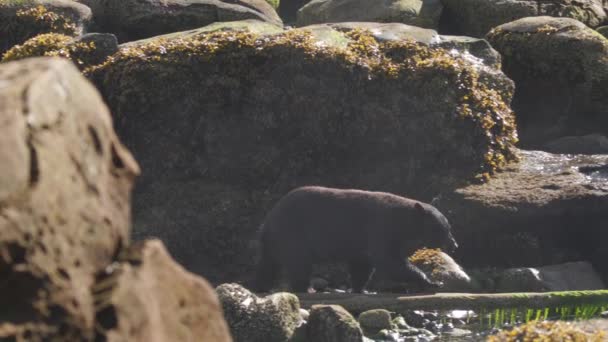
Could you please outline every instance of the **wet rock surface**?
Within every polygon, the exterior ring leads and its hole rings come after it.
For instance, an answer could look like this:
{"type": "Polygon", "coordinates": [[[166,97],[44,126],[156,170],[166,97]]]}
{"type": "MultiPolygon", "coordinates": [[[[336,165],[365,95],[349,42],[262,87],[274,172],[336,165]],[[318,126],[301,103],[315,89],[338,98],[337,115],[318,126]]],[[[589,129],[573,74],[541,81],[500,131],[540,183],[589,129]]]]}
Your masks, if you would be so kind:
{"type": "Polygon", "coordinates": [[[489,265],[521,266],[539,266],[571,261],[589,260],[601,274],[606,274],[606,256],[608,251],[604,242],[608,233],[604,227],[608,189],[606,185],[608,155],[558,155],[537,151],[520,151],[521,161],[498,174],[486,184],[467,186],[441,198],[435,205],[451,220],[456,239],[462,242],[455,258],[466,267],[489,265]],[[484,255],[484,260],[479,259],[477,255],[484,255]]]}

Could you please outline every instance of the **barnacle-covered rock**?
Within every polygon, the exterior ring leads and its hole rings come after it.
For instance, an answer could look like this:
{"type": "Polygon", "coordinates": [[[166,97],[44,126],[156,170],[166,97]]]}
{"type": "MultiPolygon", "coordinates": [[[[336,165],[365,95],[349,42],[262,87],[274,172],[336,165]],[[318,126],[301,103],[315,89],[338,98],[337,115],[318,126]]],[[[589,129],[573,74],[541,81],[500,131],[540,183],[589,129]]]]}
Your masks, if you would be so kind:
{"type": "Polygon", "coordinates": [[[67,58],[73,61],[81,70],[104,62],[106,58],[118,51],[118,44],[115,36],[111,34],[104,34],[96,33],[88,34],[75,38],[60,34],[52,33],[42,34],[30,39],[21,45],[17,45],[13,47],[4,54],[1,61],[6,62],[33,57],[54,56],[67,58]]]}
{"type": "Polygon", "coordinates": [[[494,48],[500,52],[503,58],[503,69],[517,84],[513,107],[517,114],[517,121],[523,147],[535,148],[548,141],[566,135],[582,135],[592,133],[608,134],[608,39],[577,21],[569,18],[536,17],[521,19],[498,27],[488,34],[488,39],[494,48]]]}
{"type": "Polygon", "coordinates": [[[0,2],[0,54],[4,53],[8,49],[15,45],[20,44],[33,37],[45,33],[56,33],[71,36],[76,36],[85,33],[92,18],[92,12],[87,6],[68,0],[5,0],[0,2]]]}
{"type": "Polygon", "coordinates": [[[441,188],[463,183],[481,173],[491,173],[512,158],[511,149],[517,138],[513,114],[509,106],[513,83],[498,70],[461,54],[410,39],[377,38],[363,28],[326,26],[321,29],[298,29],[265,33],[259,22],[247,22],[169,35],[123,45],[120,51],[105,63],[87,71],[102,91],[116,117],[117,129],[147,171],[142,178],[135,199],[136,234],[161,236],[174,255],[190,269],[208,276],[212,281],[235,280],[226,277],[226,269],[242,278],[252,261],[249,245],[266,208],[295,186],[313,183],[338,187],[356,187],[429,197],[441,188]]]}

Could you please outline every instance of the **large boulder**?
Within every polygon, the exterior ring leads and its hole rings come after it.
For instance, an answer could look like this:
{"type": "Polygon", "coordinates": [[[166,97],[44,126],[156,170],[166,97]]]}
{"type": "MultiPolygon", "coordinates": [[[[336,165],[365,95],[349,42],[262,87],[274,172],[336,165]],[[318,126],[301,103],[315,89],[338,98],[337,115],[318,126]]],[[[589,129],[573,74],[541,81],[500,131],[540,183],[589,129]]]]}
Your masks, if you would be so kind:
{"type": "Polygon", "coordinates": [[[92,14],[91,9],[84,5],[68,0],[5,0],[0,2],[0,55],[13,46],[24,42],[28,39],[43,33],[56,33],[74,36],[85,33],[92,18],[92,14]]]}
{"type": "Polygon", "coordinates": [[[605,209],[608,205],[608,156],[602,155],[589,156],[581,155],[557,155],[536,151],[520,151],[521,161],[498,174],[485,184],[465,186],[451,193],[445,193],[434,203],[448,218],[452,224],[455,236],[460,245],[455,257],[464,265],[470,267],[517,267],[523,265],[531,267],[583,260],[589,261],[604,277],[608,276],[608,268],[605,261],[608,257],[608,230],[605,223],[608,219],[608,213],[605,209]]]}
{"type": "MultiPolygon", "coordinates": [[[[88,340],[94,330],[95,315],[90,290],[97,274],[110,264],[121,249],[129,241],[130,219],[130,192],[138,166],[116,137],[108,111],[94,87],[86,80],[70,62],[64,60],[40,58],[0,65],[0,170],[0,273],[4,286],[0,304],[2,320],[24,326],[32,324],[38,327],[64,322],[64,339],[76,335],[88,340]]],[[[40,328],[41,335],[47,330],[40,328]]]]}
{"type": "Polygon", "coordinates": [[[264,342],[268,341],[279,342],[287,342],[293,337],[296,330],[303,322],[301,318],[299,300],[295,295],[284,292],[276,293],[263,298],[257,296],[238,284],[223,284],[217,287],[217,292],[225,313],[225,316],[235,341],[236,342],[264,342]]]}
{"type": "Polygon", "coordinates": [[[217,22],[226,22],[250,19],[256,19],[280,26],[282,22],[275,10],[266,0],[167,0],[163,1],[153,0],[77,0],[93,8],[95,21],[99,29],[116,34],[120,41],[128,41],[197,28],[217,22]]]}
{"type": "Polygon", "coordinates": [[[388,0],[380,1],[358,0],[311,0],[297,12],[297,25],[302,26],[320,23],[330,23],[359,21],[364,22],[392,22],[409,24],[421,27],[432,28],[437,28],[442,9],[441,0],[388,0]]]}
{"type": "Polygon", "coordinates": [[[138,166],[116,137],[109,113],[96,90],[69,61],[61,59],[39,58],[1,64],[0,69],[0,211],[0,280],[4,294],[0,298],[0,340],[35,341],[190,341],[197,339],[224,342],[232,341],[217,298],[208,282],[187,272],[173,261],[160,241],[149,241],[128,247],[130,231],[130,195],[134,179],[139,172],[138,166]]]}
{"type": "Polygon", "coordinates": [[[409,39],[386,39],[381,42],[361,28],[335,29],[327,25],[322,34],[303,29],[265,33],[259,22],[247,22],[169,35],[121,46],[121,52],[90,73],[115,113],[117,129],[146,169],[136,191],[134,209],[137,238],[152,235],[161,237],[179,261],[191,270],[209,277],[213,281],[233,281],[245,278],[254,259],[249,243],[268,208],[293,187],[309,184],[382,190],[414,196],[431,196],[441,188],[460,184],[480,173],[489,172],[509,158],[516,135],[512,112],[508,105],[513,85],[500,71],[452,52],[409,39]]]}
{"type": "Polygon", "coordinates": [[[575,20],[566,18],[536,17],[521,19],[495,28],[488,36],[489,43],[503,55],[503,69],[517,84],[513,107],[517,114],[518,125],[522,146],[536,148],[548,141],[566,135],[582,135],[592,133],[608,134],[608,57],[608,40],[593,30],[575,20]]]}
{"type": "Polygon", "coordinates": [[[602,0],[583,0],[579,1],[567,0],[546,1],[526,0],[441,0],[444,7],[441,23],[442,29],[453,34],[459,34],[476,37],[482,37],[495,27],[521,18],[539,16],[565,17],[575,19],[591,27],[600,26],[607,18],[606,12],[602,6],[602,0]]]}
{"type": "Polygon", "coordinates": [[[118,257],[119,261],[113,264],[97,276],[97,281],[93,289],[96,307],[97,339],[110,342],[129,341],[155,342],[170,341],[203,341],[226,342],[232,341],[218,298],[213,289],[205,280],[186,271],[172,259],[161,242],[156,239],[138,243],[122,251],[118,257]]]}

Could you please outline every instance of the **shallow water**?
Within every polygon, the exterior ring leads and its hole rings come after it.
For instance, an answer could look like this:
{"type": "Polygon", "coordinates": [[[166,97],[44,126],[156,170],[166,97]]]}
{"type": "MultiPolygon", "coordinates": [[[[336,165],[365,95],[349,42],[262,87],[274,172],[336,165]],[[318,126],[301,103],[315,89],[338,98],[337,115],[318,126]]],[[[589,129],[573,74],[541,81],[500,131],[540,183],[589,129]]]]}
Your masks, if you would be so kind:
{"type": "Polygon", "coordinates": [[[584,180],[590,183],[603,182],[608,181],[608,155],[581,155],[559,154],[553,154],[540,151],[520,151],[521,159],[520,170],[524,172],[549,175],[565,173],[580,174],[584,180]]]}

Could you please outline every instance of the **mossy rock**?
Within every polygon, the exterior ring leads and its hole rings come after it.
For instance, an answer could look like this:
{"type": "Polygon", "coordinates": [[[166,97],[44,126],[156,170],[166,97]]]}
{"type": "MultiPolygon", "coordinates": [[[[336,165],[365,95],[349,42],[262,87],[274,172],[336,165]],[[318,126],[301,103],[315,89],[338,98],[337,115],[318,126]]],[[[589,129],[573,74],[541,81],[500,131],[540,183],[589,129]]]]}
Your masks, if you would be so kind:
{"type": "Polygon", "coordinates": [[[495,28],[487,37],[493,47],[499,51],[503,58],[503,70],[517,83],[517,91],[514,98],[513,107],[518,114],[518,123],[522,147],[537,148],[547,142],[566,135],[583,135],[593,133],[608,134],[608,40],[600,34],[575,20],[566,18],[539,17],[521,19],[495,28]]]}
{"type": "Polygon", "coordinates": [[[497,342],[534,341],[605,341],[608,337],[608,331],[599,329],[596,330],[590,329],[581,324],[569,322],[555,321],[549,321],[543,322],[533,321],[509,330],[502,331],[494,335],[488,337],[488,342],[497,342]]]}
{"type": "Polygon", "coordinates": [[[602,0],[584,0],[577,2],[569,0],[561,0],[542,2],[530,0],[442,0],[444,7],[441,24],[446,32],[476,37],[483,37],[494,27],[522,18],[540,16],[564,17],[575,19],[591,27],[596,27],[602,24],[606,19],[606,13],[602,5],[602,0]]]}
{"type": "Polygon", "coordinates": [[[283,292],[277,293],[261,298],[250,292],[238,284],[221,284],[216,290],[224,311],[225,316],[233,338],[235,342],[256,342],[279,341],[289,341],[301,321],[299,299],[294,294],[283,292]]]}
{"type": "MultiPolygon", "coordinates": [[[[115,116],[117,128],[146,170],[134,199],[135,234],[159,233],[188,247],[171,250],[178,260],[215,281],[224,279],[227,268],[243,278],[253,259],[247,247],[267,209],[280,197],[296,186],[313,183],[338,187],[354,187],[389,191],[429,199],[441,189],[470,181],[478,174],[489,174],[512,158],[511,149],[516,140],[516,130],[509,104],[512,88],[510,81],[495,69],[471,62],[448,51],[411,40],[378,41],[369,33],[360,29],[336,31],[348,45],[336,46],[316,40],[313,33],[300,29],[268,34],[218,27],[216,31],[192,31],[126,45],[106,63],[86,71],[102,91],[115,116]],[[202,241],[218,253],[210,253],[191,240],[202,241]]],[[[169,248],[178,243],[165,240],[169,248]]]]}
{"type": "Polygon", "coordinates": [[[87,6],[67,0],[2,0],[0,3],[0,54],[4,53],[8,49],[15,45],[24,43],[27,40],[40,34],[47,33],[56,33],[71,36],[75,36],[84,33],[90,22],[92,17],[91,11],[87,6]]]}

